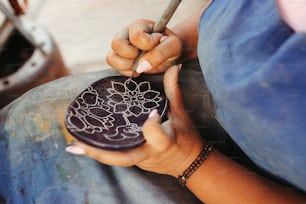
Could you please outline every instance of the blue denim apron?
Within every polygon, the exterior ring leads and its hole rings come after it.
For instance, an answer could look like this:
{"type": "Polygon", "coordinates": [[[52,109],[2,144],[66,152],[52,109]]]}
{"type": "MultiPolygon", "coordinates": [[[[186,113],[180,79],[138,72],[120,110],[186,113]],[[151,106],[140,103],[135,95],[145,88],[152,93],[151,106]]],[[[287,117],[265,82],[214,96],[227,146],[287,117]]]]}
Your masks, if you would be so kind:
{"type": "Polygon", "coordinates": [[[202,16],[199,29],[199,39],[198,54],[207,85],[214,99],[216,108],[216,118],[232,138],[249,157],[261,168],[269,174],[298,187],[306,192],[306,82],[306,33],[294,33],[282,20],[277,9],[275,0],[230,0],[226,1],[214,0],[202,16]]]}

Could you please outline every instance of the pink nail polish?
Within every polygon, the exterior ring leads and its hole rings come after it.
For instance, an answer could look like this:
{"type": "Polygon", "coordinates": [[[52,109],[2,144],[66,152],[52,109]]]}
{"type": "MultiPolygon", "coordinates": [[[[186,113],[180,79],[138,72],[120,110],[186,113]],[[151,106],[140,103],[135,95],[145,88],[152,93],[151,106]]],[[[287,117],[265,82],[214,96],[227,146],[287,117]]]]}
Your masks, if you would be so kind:
{"type": "Polygon", "coordinates": [[[178,64],[178,66],[179,72],[181,70],[182,66],[182,64],[178,64]]]}
{"type": "Polygon", "coordinates": [[[65,151],[72,154],[79,155],[83,155],[85,154],[85,150],[80,147],[76,146],[70,146],[66,147],[65,151]]]}
{"type": "Polygon", "coordinates": [[[152,65],[146,60],[145,60],[140,63],[138,65],[136,69],[136,70],[138,73],[142,73],[148,71],[152,69],[152,65]]]}
{"type": "Polygon", "coordinates": [[[163,36],[162,38],[161,36],[160,43],[164,41],[169,37],[167,36],[163,36]]]}
{"type": "Polygon", "coordinates": [[[153,109],[150,113],[148,117],[150,118],[153,117],[158,114],[157,109],[153,109]]]}

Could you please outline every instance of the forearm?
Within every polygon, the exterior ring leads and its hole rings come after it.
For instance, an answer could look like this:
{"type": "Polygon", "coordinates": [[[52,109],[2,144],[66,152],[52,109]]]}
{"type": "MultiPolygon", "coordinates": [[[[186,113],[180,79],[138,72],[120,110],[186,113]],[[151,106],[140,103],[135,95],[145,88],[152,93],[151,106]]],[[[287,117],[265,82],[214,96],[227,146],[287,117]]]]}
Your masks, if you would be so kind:
{"type": "Polygon", "coordinates": [[[241,166],[215,150],[214,150],[198,170],[191,176],[187,182],[187,187],[201,200],[206,203],[250,203],[296,203],[306,203],[306,197],[300,194],[273,182],[241,166]]]}
{"type": "Polygon", "coordinates": [[[201,7],[199,10],[189,17],[183,21],[173,27],[172,29],[181,39],[183,43],[183,51],[181,59],[182,62],[192,59],[196,58],[197,57],[197,53],[198,33],[198,26],[200,18],[201,15],[211,2],[211,0],[207,0],[201,7]]]}

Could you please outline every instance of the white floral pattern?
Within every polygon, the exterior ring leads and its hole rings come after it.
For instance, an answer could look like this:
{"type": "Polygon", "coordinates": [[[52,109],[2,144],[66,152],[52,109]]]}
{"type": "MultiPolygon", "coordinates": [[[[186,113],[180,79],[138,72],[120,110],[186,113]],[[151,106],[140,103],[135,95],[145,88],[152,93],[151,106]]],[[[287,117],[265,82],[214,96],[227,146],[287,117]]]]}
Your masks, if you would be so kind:
{"type": "Polygon", "coordinates": [[[108,89],[110,95],[106,97],[109,99],[108,103],[110,106],[114,106],[114,113],[121,113],[128,117],[132,115],[137,116],[144,113],[149,113],[153,109],[159,106],[158,102],[160,102],[163,98],[159,97],[160,93],[151,89],[150,83],[148,81],[142,82],[138,84],[132,80],[125,80],[124,84],[117,82],[112,81],[112,88],[108,89]]]}
{"type": "Polygon", "coordinates": [[[130,116],[134,119],[143,115],[144,114],[149,114],[151,110],[159,107],[160,103],[163,99],[158,91],[152,90],[150,82],[146,81],[137,82],[128,78],[122,82],[117,80],[112,80],[110,84],[103,93],[105,95],[99,95],[101,90],[97,91],[97,87],[90,86],[78,96],[70,106],[66,116],[66,125],[70,132],[75,133],[85,133],[88,135],[99,135],[109,141],[121,141],[136,138],[142,135],[141,128],[135,123],[130,121],[130,116]]]}
{"type": "Polygon", "coordinates": [[[104,101],[100,98],[96,90],[90,87],[82,93],[73,104],[70,105],[70,110],[67,114],[67,124],[70,131],[75,132],[84,132],[89,134],[100,133],[114,126],[114,119],[110,110],[110,107],[104,105],[104,101]]]}

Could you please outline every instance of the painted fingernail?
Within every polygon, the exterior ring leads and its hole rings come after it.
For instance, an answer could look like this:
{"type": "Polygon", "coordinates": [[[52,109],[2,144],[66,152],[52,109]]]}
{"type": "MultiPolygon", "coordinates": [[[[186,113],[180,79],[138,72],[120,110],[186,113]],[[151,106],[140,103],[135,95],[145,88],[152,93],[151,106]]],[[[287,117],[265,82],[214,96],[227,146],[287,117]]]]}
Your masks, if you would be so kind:
{"type": "Polygon", "coordinates": [[[151,118],[158,114],[157,109],[153,109],[150,113],[148,117],[151,118]]]}
{"type": "Polygon", "coordinates": [[[169,37],[167,36],[163,36],[162,38],[161,36],[160,43],[164,41],[169,37]]]}
{"type": "Polygon", "coordinates": [[[136,69],[136,72],[141,73],[148,71],[152,69],[152,65],[146,60],[145,60],[140,63],[138,65],[136,69]]]}
{"type": "Polygon", "coordinates": [[[178,65],[178,70],[180,71],[182,67],[182,64],[178,64],[177,67],[178,65]]]}
{"type": "Polygon", "coordinates": [[[85,154],[85,150],[80,147],[76,146],[70,146],[66,147],[65,151],[72,154],[79,155],[83,155],[85,154]]]}

